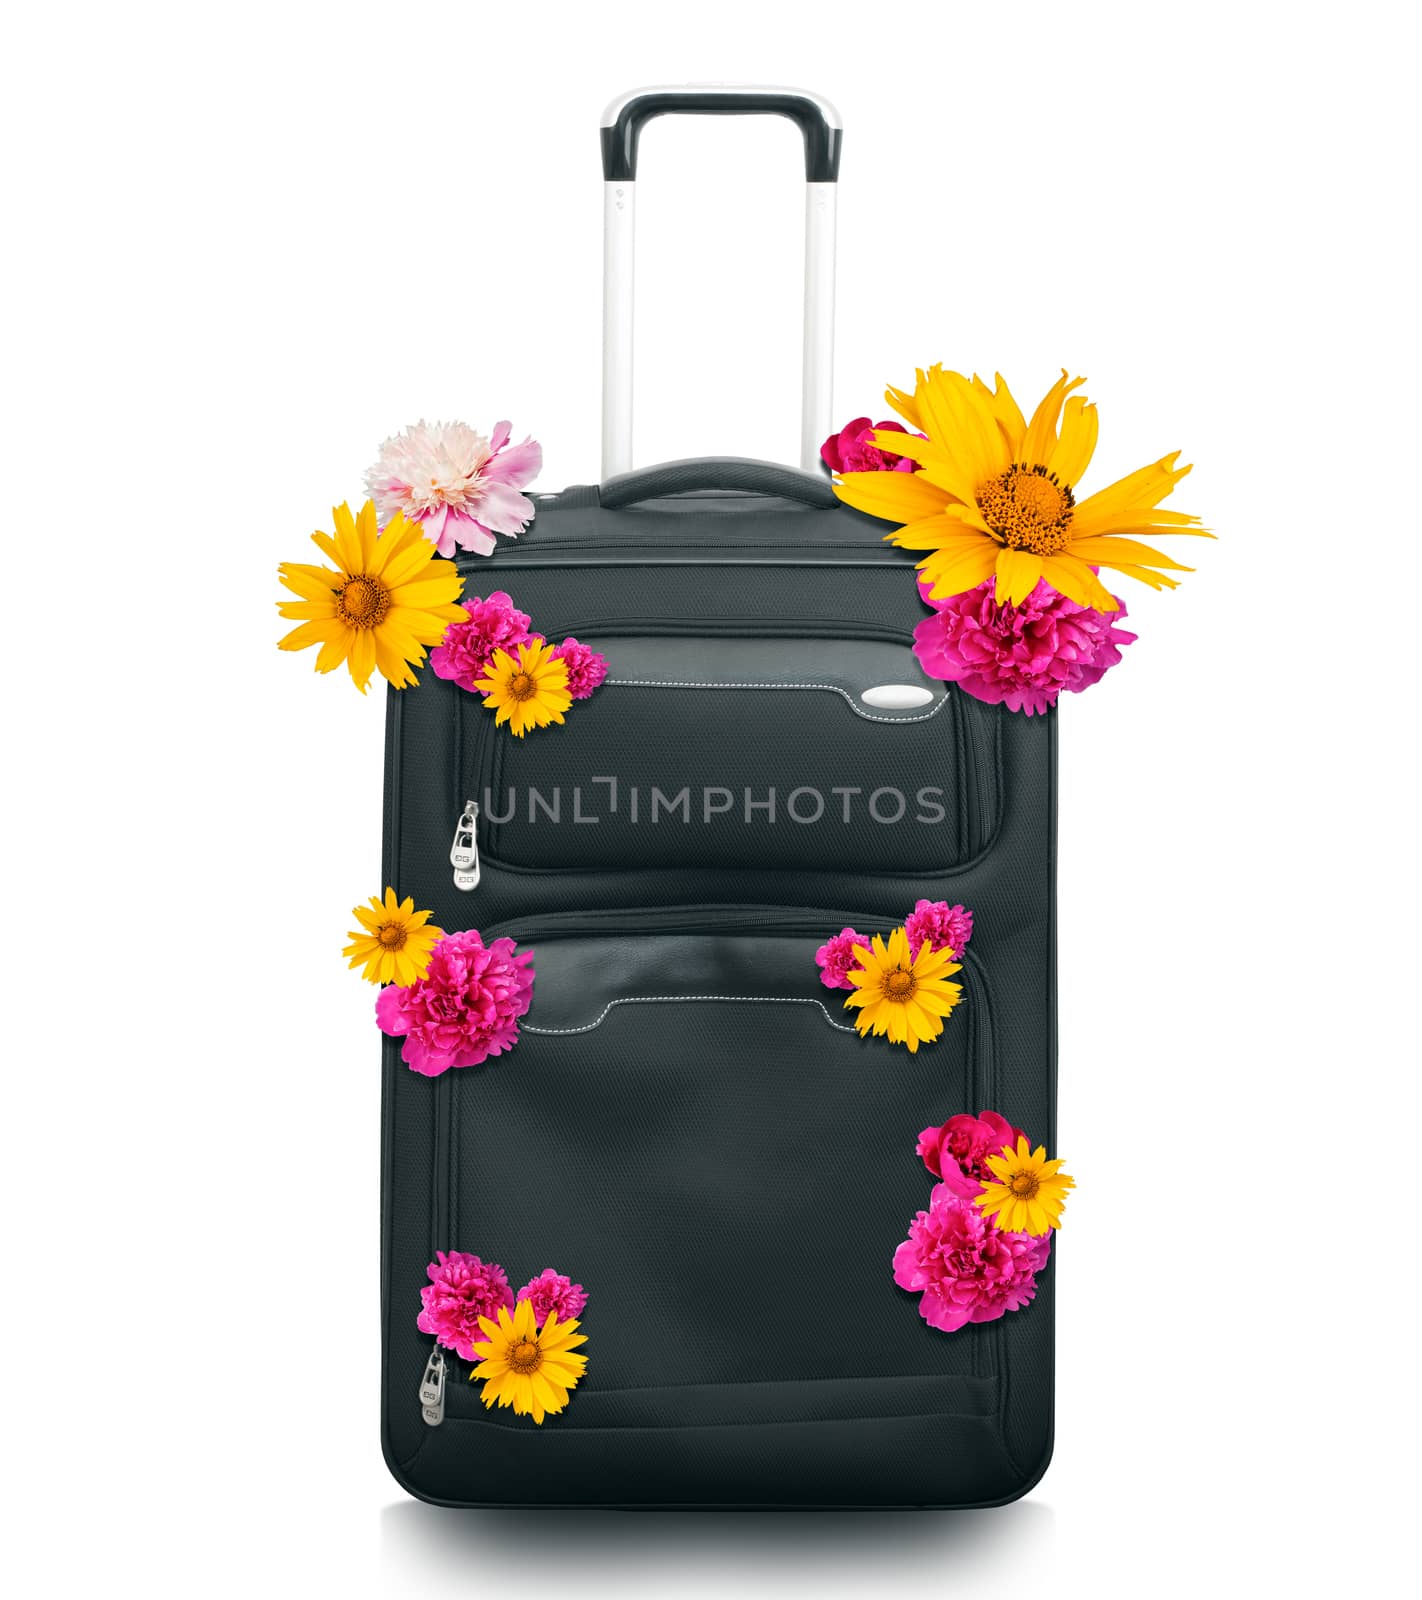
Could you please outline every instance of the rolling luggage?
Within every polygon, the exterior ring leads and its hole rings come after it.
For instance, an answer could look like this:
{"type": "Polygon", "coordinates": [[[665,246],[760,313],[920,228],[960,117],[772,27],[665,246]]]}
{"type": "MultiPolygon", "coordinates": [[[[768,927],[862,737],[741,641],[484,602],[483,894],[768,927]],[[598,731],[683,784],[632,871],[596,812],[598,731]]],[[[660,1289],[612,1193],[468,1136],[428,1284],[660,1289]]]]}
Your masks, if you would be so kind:
{"type": "Polygon", "coordinates": [[[639,131],[656,114],[769,111],[793,117],[805,132],[808,189],[804,464],[829,431],[834,206],[840,131],[831,107],[801,92],[687,89],[634,93],[610,108],[603,131],[606,213],[604,483],[542,496],[527,534],[486,558],[461,557],[468,597],[503,589],[549,639],[574,635],[609,658],[608,681],[559,725],[514,739],[472,693],[432,675],[388,698],[384,876],[444,928],[510,936],[535,953],[536,985],[516,1046],[486,1063],[426,1079],[402,1064],[399,1039],[384,1040],[382,1218],[383,1444],[391,1472],[415,1496],[441,1504],[684,1507],[981,1506],[1021,1496],[1044,1472],[1051,1445],[1053,1259],[1024,1310],[947,1334],[930,1327],[891,1276],[892,1254],[933,1183],[914,1150],[922,1128],[989,1106],[1052,1146],[1055,1096],[1054,849],[1056,715],[1015,716],[923,675],[909,646],[921,616],[910,553],[883,543],[886,525],[840,505],[823,473],[740,459],[694,459],[631,471],[631,212],[639,131]],[[471,1251],[528,1277],[551,1265],[586,1286],[587,1371],[566,1409],[542,1423],[482,1404],[465,1362],[416,1328],[427,1263],[448,1250],[471,1251]],[[966,903],[977,922],[958,977],[965,994],[938,1039],[914,1052],[856,1033],[842,996],[820,985],[815,949],[845,927],[888,931],[923,897],[966,903]]]}

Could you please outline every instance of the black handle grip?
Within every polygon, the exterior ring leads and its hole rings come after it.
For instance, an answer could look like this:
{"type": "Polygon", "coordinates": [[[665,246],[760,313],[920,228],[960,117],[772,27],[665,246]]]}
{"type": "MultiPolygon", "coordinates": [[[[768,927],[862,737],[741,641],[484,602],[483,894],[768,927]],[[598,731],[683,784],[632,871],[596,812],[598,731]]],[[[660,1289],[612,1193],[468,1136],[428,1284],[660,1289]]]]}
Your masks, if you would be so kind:
{"type": "Polygon", "coordinates": [[[698,114],[721,115],[774,114],[787,117],[799,126],[804,140],[807,183],[837,182],[842,130],[828,105],[811,94],[794,90],[714,89],[653,89],[633,93],[609,109],[612,120],[601,128],[604,180],[610,182],[635,182],[639,140],[642,128],[650,119],[667,114],[698,114]]]}
{"type": "Polygon", "coordinates": [[[606,508],[627,507],[646,500],[691,492],[714,490],[748,492],[785,499],[816,508],[829,508],[839,504],[830,483],[823,477],[778,464],[745,458],[711,458],[677,460],[619,474],[608,479],[599,490],[599,503],[606,508]]]}

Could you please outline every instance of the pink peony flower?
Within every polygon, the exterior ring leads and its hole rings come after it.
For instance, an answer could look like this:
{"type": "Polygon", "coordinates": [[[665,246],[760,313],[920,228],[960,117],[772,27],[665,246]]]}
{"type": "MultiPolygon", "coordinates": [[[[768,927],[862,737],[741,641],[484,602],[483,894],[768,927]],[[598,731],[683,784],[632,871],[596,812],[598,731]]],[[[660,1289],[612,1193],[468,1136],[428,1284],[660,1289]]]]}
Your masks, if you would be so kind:
{"type": "Polygon", "coordinates": [[[829,437],[821,447],[821,457],[834,473],[888,470],[913,473],[917,464],[907,457],[896,455],[881,449],[874,444],[871,435],[875,429],[892,431],[907,434],[908,430],[894,421],[874,423],[867,417],[853,419],[837,434],[829,437]]]}
{"type": "Polygon", "coordinates": [[[552,652],[553,658],[562,659],[567,665],[567,687],[574,700],[588,699],[605,680],[608,670],[608,664],[605,656],[570,636],[556,646],[552,652]]]}
{"type": "Polygon", "coordinates": [[[451,557],[457,548],[487,556],[495,549],[495,533],[516,537],[534,516],[534,504],[519,491],[533,481],[542,466],[541,446],[530,438],[510,448],[511,424],[499,421],[488,438],[462,422],[426,424],[423,420],[384,442],[365,480],[383,526],[398,512],[420,525],[441,556],[451,557]]]}
{"type": "Polygon", "coordinates": [[[925,584],[919,586],[936,613],[916,627],[914,652],[928,675],[957,683],[966,692],[989,703],[1005,703],[1009,710],[1041,713],[1052,707],[1061,691],[1079,692],[1096,683],[1120,659],[1119,648],[1134,641],[1137,636],[1113,625],[1127,614],[1123,605],[1117,613],[1104,613],[1074,604],[1042,580],[1020,606],[998,605],[993,598],[995,580],[991,580],[949,599],[931,601],[925,584]]]}
{"type": "Polygon", "coordinates": [[[915,960],[924,942],[929,942],[935,950],[950,948],[955,959],[960,959],[973,931],[973,914],[960,904],[950,907],[943,901],[932,902],[919,898],[912,914],[905,921],[912,956],[915,960]]]}
{"type": "Polygon", "coordinates": [[[1015,1146],[1018,1139],[1026,1135],[995,1111],[984,1109],[976,1118],[970,1114],[959,1114],[949,1118],[943,1126],[924,1129],[919,1137],[917,1152],[933,1175],[949,1181],[960,1175],[969,1181],[963,1192],[971,1197],[980,1192],[981,1183],[995,1180],[984,1164],[986,1156],[999,1154],[1005,1146],[1015,1146]]]}
{"type": "Polygon", "coordinates": [[[496,648],[511,649],[529,638],[530,617],[514,606],[510,596],[504,591],[495,591],[486,598],[466,597],[461,602],[468,620],[449,624],[441,643],[432,650],[429,663],[437,676],[454,681],[463,689],[476,693],[473,681],[482,675],[496,648]]]}
{"type": "Polygon", "coordinates": [[[856,946],[869,947],[870,940],[847,927],[840,934],[830,939],[815,952],[815,963],[822,969],[820,982],[827,988],[848,990],[853,988],[847,974],[858,967],[859,963],[854,951],[856,946]]]}
{"type": "Polygon", "coordinates": [[[510,1048],[519,1038],[517,1021],[529,1008],[534,977],[531,951],[518,952],[512,938],[499,938],[486,948],[477,930],[447,934],[434,946],[426,974],[413,985],[384,987],[376,1002],[377,1022],[386,1035],[406,1036],[401,1058],[415,1071],[427,1076],[439,1075],[448,1069],[475,1065],[510,1048]]]}
{"type": "Polygon", "coordinates": [[[515,1303],[505,1270],[496,1263],[485,1263],[476,1255],[455,1251],[437,1253],[437,1259],[426,1268],[431,1284],[421,1289],[422,1309],[416,1325],[423,1332],[435,1335],[437,1344],[455,1351],[465,1360],[475,1360],[474,1343],[485,1338],[477,1323],[480,1315],[493,1319],[500,1308],[512,1309],[515,1303]]]}
{"type": "Polygon", "coordinates": [[[548,1268],[518,1291],[516,1300],[531,1302],[540,1327],[550,1313],[555,1312],[561,1322],[580,1316],[587,1302],[588,1295],[581,1285],[572,1283],[568,1277],[548,1268]]]}
{"type": "Polygon", "coordinates": [[[1043,1268],[1049,1256],[1050,1237],[1000,1231],[965,1197],[943,1182],[932,1191],[928,1211],[919,1211],[910,1226],[908,1239],[896,1249],[893,1261],[894,1281],[902,1288],[921,1294],[920,1314],[935,1328],[951,1332],[971,1322],[987,1322],[1026,1305],[1035,1296],[1035,1274],[1043,1268]]]}

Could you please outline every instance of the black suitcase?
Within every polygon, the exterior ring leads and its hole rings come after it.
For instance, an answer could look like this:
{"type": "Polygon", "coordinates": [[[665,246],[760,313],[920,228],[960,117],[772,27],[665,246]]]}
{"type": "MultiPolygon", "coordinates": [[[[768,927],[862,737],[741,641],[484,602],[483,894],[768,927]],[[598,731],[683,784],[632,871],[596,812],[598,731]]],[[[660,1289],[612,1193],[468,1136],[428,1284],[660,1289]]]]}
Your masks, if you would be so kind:
{"type": "MultiPolygon", "coordinates": [[[[1015,716],[922,675],[909,647],[920,607],[909,553],[883,543],[884,525],[840,505],[822,474],[738,459],[704,459],[653,467],[540,498],[528,533],[488,558],[462,558],[467,596],[505,589],[548,638],[576,635],[609,657],[609,681],[556,728],[512,739],[474,695],[433,675],[388,698],[384,876],[446,929],[510,935],[535,951],[536,986],[517,1046],[484,1064],[425,1079],[402,1064],[399,1039],[384,1041],[382,1217],[383,1440],[390,1471],[413,1495],[442,1504],[682,1507],[866,1507],[994,1504],[1021,1496],[1044,1472],[1051,1445],[1053,1263],[1024,1310],[948,1334],[930,1328],[891,1276],[890,1259],[933,1184],[914,1148],[919,1129],[988,1106],[1053,1146],[1055,715],[1015,716]],[[529,1277],[551,1265],[587,1286],[588,1369],[566,1409],[542,1423],[482,1404],[470,1367],[415,1327],[427,1262],[457,1248],[529,1277]],[[860,1035],[816,971],[814,950],[844,926],[887,931],[922,897],[967,903],[977,920],[960,975],[965,997],[936,1042],[912,1053],[860,1035]],[[456,888],[450,845],[472,823],[478,859],[456,888]]],[[[838,128],[823,101],[789,92],[695,91],[632,95],[613,108],[603,135],[609,218],[607,456],[618,465],[630,441],[629,221],[638,128],[660,111],[778,110],[802,122],[809,166],[806,458],[828,430],[829,251],[838,128]]]]}

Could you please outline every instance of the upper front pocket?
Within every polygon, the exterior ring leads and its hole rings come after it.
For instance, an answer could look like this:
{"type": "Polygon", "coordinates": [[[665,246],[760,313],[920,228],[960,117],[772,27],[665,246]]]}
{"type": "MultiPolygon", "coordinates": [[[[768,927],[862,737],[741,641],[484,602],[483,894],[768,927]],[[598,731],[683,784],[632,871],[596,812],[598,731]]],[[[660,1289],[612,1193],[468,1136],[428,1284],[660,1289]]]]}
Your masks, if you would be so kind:
{"type": "Polygon", "coordinates": [[[921,875],[950,870],[983,851],[997,822],[997,722],[991,711],[921,672],[907,642],[873,639],[644,636],[602,638],[579,634],[609,658],[608,680],[587,700],[573,703],[564,723],[514,738],[472,694],[458,697],[458,803],[477,801],[479,847],[484,860],[525,871],[687,867],[837,869],[921,875]]]}

